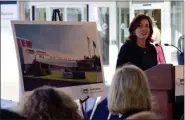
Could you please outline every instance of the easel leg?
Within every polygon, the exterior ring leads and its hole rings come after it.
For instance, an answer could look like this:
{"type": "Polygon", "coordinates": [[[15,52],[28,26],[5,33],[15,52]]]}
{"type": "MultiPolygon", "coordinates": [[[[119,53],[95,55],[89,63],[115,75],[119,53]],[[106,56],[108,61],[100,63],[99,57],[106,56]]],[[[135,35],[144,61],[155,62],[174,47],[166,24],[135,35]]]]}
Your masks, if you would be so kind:
{"type": "Polygon", "coordinates": [[[83,114],[84,120],[88,120],[87,119],[86,113],[83,106],[84,101],[85,103],[86,101],[89,97],[88,95],[87,98],[83,99],[85,100],[80,99],[80,103],[82,112],[83,114]]]}
{"type": "Polygon", "coordinates": [[[85,110],[83,106],[83,103],[81,99],[80,98],[81,109],[83,114],[84,120],[87,120],[85,110]]]}

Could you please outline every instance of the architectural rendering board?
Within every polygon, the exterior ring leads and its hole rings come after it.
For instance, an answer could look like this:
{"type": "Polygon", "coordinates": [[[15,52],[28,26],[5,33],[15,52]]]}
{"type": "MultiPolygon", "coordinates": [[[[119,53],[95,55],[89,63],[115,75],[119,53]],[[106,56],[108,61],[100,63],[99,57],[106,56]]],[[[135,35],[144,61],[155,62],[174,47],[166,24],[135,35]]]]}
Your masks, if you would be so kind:
{"type": "Polygon", "coordinates": [[[12,27],[17,50],[18,59],[19,63],[20,74],[24,91],[30,91],[41,86],[46,85],[57,87],[57,89],[64,89],[67,93],[72,95],[75,98],[82,98],[86,96],[99,96],[105,94],[105,88],[102,64],[103,66],[102,59],[99,42],[100,43],[96,26],[96,22],[55,22],[21,21],[12,21],[12,27]]]}

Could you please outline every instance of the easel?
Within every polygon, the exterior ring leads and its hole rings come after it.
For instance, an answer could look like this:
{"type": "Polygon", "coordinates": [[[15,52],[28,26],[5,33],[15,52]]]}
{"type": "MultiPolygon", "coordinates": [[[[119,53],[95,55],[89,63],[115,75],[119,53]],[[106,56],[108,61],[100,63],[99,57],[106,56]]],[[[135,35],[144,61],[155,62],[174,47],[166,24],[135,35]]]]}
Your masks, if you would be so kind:
{"type": "MultiPolygon", "coordinates": [[[[63,21],[62,20],[61,16],[60,11],[59,9],[54,9],[53,12],[52,17],[52,21],[57,21],[57,13],[58,15],[59,21],[63,21]]],[[[86,97],[86,98],[82,100],[83,99],[79,99],[79,100],[81,107],[82,112],[84,117],[84,120],[88,120],[87,119],[86,113],[83,106],[84,101],[85,103],[87,99],[88,101],[89,96],[86,97]]]]}
{"type": "Polygon", "coordinates": [[[79,99],[81,107],[82,112],[84,117],[84,120],[87,120],[87,118],[85,110],[83,106],[83,103],[86,102],[87,99],[88,101],[89,97],[88,95],[86,98],[82,100],[83,99],[79,99]]]}

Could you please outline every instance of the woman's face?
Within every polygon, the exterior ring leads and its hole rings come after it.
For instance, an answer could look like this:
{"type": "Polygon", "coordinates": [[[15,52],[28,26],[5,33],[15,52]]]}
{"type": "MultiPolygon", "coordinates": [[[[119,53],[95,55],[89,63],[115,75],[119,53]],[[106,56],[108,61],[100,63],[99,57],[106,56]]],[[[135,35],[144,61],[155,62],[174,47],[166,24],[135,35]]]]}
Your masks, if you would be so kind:
{"type": "Polygon", "coordinates": [[[138,26],[135,31],[135,35],[136,35],[138,39],[145,39],[149,36],[150,32],[150,30],[149,23],[147,19],[142,19],[144,20],[141,20],[139,25],[138,26]]]}

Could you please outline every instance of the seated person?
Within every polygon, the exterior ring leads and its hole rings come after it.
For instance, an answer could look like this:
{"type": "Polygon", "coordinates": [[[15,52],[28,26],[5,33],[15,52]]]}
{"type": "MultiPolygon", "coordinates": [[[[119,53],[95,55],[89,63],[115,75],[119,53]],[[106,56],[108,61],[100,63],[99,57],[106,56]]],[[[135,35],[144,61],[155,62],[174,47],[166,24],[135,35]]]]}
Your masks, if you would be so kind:
{"type": "Polygon", "coordinates": [[[163,119],[165,118],[161,116],[156,114],[157,113],[146,111],[142,111],[144,112],[140,112],[132,115],[125,119],[128,120],[165,120],[167,119],[163,119]]]}
{"type": "Polygon", "coordinates": [[[44,86],[45,87],[38,88],[31,92],[25,95],[17,107],[17,111],[22,115],[28,118],[28,119],[39,120],[57,120],[61,119],[80,120],[82,119],[79,113],[78,112],[78,105],[67,95],[63,92],[53,88],[44,86]]]}
{"type": "Polygon", "coordinates": [[[121,116],[120,119],[122,119],[122,120],[135,113],[143,111],[150,111],[153,109],[152,104],[152,97],[151,92],[149,86],[148,80],[144,72],[139,68],[133,65],[125,65],[122,67],[117,69],[112,81],[109,92],[108,99],[108,108],[111,113],[112,114],[116,114],[121,116]]]}

